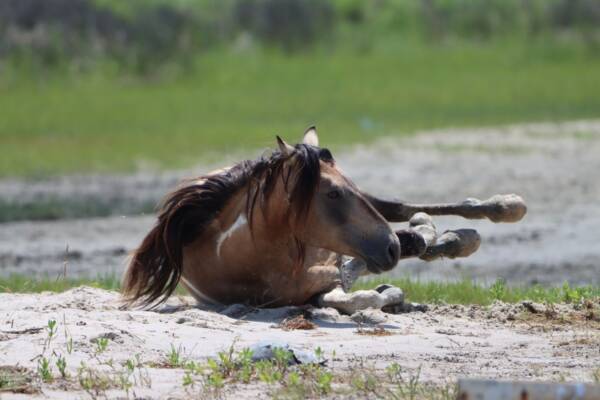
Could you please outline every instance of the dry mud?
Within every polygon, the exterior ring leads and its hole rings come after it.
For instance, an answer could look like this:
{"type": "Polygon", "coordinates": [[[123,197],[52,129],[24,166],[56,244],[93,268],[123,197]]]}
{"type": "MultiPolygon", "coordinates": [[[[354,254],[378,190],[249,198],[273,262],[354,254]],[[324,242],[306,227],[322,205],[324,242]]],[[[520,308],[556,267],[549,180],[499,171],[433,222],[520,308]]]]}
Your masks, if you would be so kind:
{"type": "MultiPolygon", "coordinates": [[[[312,313],[316,328],[309,330],[281,330],[278,322],[303,310],[293,307],[237,313],[236,319],[214,310],[204,310],[191,306],[192,298],[174,298],[156,311],[120,310],[119,293],[83,287],[60,294],[0,294],[0,366],[19,366],[34,376],[41,354],[55,361],[59,356],[65,357],[70,378],[61,380],[53,364],[54,382],[42,384],[38,378],[31,379],[28,395],[0,391],[1,399],[34,398],[87,398],[92,397],[125,398],[127,393],[115,387],[90,394],[85,392],[78,382],[78,369],[83,361],[88,368],[109,374],[124,370],[125,361],[139,356],[141,377],[130,378],[136,384],[130,389],[129,397],[178,399],[203,396],[202,386],[187,387],[183,385],[184,369],[166,367],[167,354],[173,346],[181,349],[181,359],[203,362],[233,345],[239,350],[264,340],[290,344],[293,348],[312,352],[320,346],[330,368],[338,377],[357,365],[383,375],[386,367],[395,361],[407,371],[421,370],[421,381],[442,384],[464,377],[530,380],[558,380],[591,382],[600,364],[600,303],[548,307],[538,304],[495,304],[489,307],[469,306],[434,306],[426,313],[417,312],[398,315],[380,314],[386,335],[364,335],[365,327],[360,328],[346,316],[341,316],[331,308],[312,313]],[[46,346],[48,319],[57,320],[57,333],[51,343],[46,346]],[[109,339],[104,351],[98,354],[95,340],[102,337],[109,339]],[[71,354],[67,351],[70,338],[73,344],[71,354]]],[[[227,385],[221,394],[225,398],[264,396],[264,392],[272,394],[274,387],[253,383],[227,385]]]]}
{"type": "MultiPolygon", "coordinates": [[[[483,236],[480,250],[468,259],[430,262],[404,261],[390,274],[398,276],[408,275],[425,279],[452,279],[473,278],[489,283],[501,277],[512,283],[560,284],[565,281],[575,284],[600,284],[600,183],[600,121],[576,121],[564,123],[545,123],[474,129],[450,129],[418,133],[414,136],[384,138],[372,144],[350,147],[335,155],[338,163],[359,186],[374,194],[420,203],[463,200],[468,197],[486,198],[497,193],[518,193],[528,202],[529,211],[525,219],[517,224],[493,224],[487,221],[469,221],[447,217],[434,219],[440,229],[475,227],[483,236]]],[[[59,215],[74,216],[84,213],[110,216],[49,221],[4,222],[0,224],[0,275],[13,273],[58,275],[63,272],[66,260],[68,276],[122,273],[126,260],[126,254],[138,244],[153,223],[153,216],[138,213],[157,201],[180,178],[199,175],[214,166],[201,166],[185,171],[158,173],[147,172],[124,176],[71,176],[39,181],[0,180],[0,203],[13,207],[33,207],[37,204],[61,204],[59,215]]],[[[327,145],[327,133],[322,131],[321,141],[327,145]]],[[[228,165],[235,157],[229,156],[222,164],[228,165]]],[[[245,156],[256,157],[259,151],[245,156]]]]}

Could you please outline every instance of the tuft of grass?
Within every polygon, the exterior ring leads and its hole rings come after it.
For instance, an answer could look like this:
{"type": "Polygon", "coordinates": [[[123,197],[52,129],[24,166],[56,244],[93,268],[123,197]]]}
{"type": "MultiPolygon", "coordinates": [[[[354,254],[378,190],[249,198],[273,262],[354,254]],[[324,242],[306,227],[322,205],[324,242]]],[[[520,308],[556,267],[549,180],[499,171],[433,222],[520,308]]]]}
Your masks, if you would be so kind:
{"type": "Polygon", "coordinates": [[[20,274],[12,274],[6,277],[0,277],[0,293],[37,293],[46,291],[55,292],[63,292],[70,289],[81,286],[88,286],[110,290],[119,290],[120,286],[120,278],[115,274],[104,275],[93,278],[57,278],[44,275],[37,277],[32,277],[20,274]]]}
{"type": "Polygon", "coordinates": [[[95,340],[96,346],[96,347],[95,351],[97,355],[102,353],[106,351],[107,348],[109,343],[109,339],[105,337],[100,337],[95,340]]]}
{"type": "Polygon", "coordinates": [[[47,383],[53,381],[52,367],[49,359],[45,357],[41,357],[38,361],[38,374],[42,381],[47,383]]]}
{"type": "MultiPolygon", "coordinates": [[[[491,304],[496,300],[508,303],[517,303],[524,300],[529,300],[540,303],[576,303],[591,299],[600,298],[600,287],[591,285],[585,286],[572,286],[566,282],[561,286],[545,287],[540,285],[526,286],[512,286],[500,279],[489,285],[465,279],[461,281],[451,282],[439,282],[435,281],[425,282],[407,277],[403,278],[385,278],[360,280],[353,286],[353,290],[372,289],[383,283],[391,284],[400,288],[404,291],[406,300],[411,302],[424,303],[472,304],[487,305],[491,304]]],[[[0,276],[0,293],[34,293],[46,291],[61,292],[83,285],[110,290],[120,290],[120,278],[115,275],[107,275],[96,278],[58,279],[45,276],[34,278],[14,274],[4,278],[0,276]]],[[[187,291],[179,286],[175,294],[186,295],[187,291]]]]}
{"type": "Polygon", "coordinates": [[[178,368],[184,365],[185,360],[182,355],[182,346],[175,347],[172,343],[170,350],[165,355],[165,365],[172,368],[178,368]]]}
{"type": "Polygon", "coordinates": [[[574,287],[565,282],[562,286],[554,287],[544,287],[540,285],[526,286],[509,286],[501,278],[489,286],[467,279],[455,282],[423,282],[409,278],[394,278],[390,279],[380,278],[382,279],[362,280],[357,282],[353,288],[354,290],[365,289],[371,289],[382,283],[386,283],[399,287],[404,291],[406,300],[411,302],[428,303],[469,304],[490,305],[496,300],[508,303],[515,303],[526,300],[542,303],[574,303],[589,299],[600,298],[600,286],[586,286],[574,287]]]}

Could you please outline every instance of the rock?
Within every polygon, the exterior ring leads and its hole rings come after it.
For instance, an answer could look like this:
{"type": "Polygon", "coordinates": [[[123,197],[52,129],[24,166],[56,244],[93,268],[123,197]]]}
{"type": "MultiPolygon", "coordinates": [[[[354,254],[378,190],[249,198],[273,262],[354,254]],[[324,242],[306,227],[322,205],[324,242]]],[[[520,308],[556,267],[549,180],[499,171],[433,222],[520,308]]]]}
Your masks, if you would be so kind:
{"type": "Polygon", "coordinates": [[[362,310],[356,312],[350,316],[350,319],[355,322],[362,325],[378,325],[387,321],[387,317],[385,313],[378,309],[369,308],[362,310]]]}
{"type": "Polygon", "coordinates": [[[269,340],[271,341],[261,341],[250,347],[252,354],[252,361],[255,362],[266,360],[275,360],[275,349],[282,349],[288,352],[291,356],[289,360],[289,365],[306,364],[325,364],[326,360],[317,357],[315,353],[296,348],[291,347],[288,343],[275,341],[269,340]]]}
{"type": "Polygon", "coordinates": [[[536,314],[542,312],[542,309],[540,305],[532,302],[530,301],[522,301],[521,304],[523,307],[523,308],[532,313],[536,314]]]}

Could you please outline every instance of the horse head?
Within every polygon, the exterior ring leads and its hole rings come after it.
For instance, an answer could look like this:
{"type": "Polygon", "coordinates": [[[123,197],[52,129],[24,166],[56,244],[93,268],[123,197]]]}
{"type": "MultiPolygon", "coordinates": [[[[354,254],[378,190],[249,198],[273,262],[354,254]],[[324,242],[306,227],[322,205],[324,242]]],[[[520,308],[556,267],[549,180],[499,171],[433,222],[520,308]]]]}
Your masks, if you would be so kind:
{"type": "Polygon", "coordinates": [[[320,148],[316,129],[312,127],[305,132],[303,142],[294,146],[288,144],[278,137],[279,150],[286,161],[281,173],[285,178],[286,193],[291,204],[291,226],[297,239],[306,245],[325,249],[341,254],[363,259],[371,272],[378,273],[392,269],[397,264],[400,253],[400,244],[398,238],[382,215],[374,208],[357,187],[338,167],[330,151],[325,148],[320,148]],[[305,161],[311,154],[318,158],[316,171],[306,171],[310,164],[305,161]],[[307,176],[313,175],[312,183],[307,176]]]}

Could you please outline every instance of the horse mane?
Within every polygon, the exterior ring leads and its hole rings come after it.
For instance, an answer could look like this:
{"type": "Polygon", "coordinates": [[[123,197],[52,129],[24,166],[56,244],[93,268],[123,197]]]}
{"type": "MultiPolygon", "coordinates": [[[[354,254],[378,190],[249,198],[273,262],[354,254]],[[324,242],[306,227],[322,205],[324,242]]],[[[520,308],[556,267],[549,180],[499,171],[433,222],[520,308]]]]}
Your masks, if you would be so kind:
{"type": "MultiPolygon", "coordinates": [[[[309,212],[313,197],[319,185],[320,173],[320,160],[332,163],[331,153],[327,150],[303,144],[297,144],[293,153],[286,155],[277,151],[253,161],[243,161],[222,172],[184,181],[159,204],[157,222],[133,254],[123,281],[123,292],[126,302],[130,304],[138,302],[145,306],[155,306],[165,301],[175,290],[182,275],[183,263],[183,248],[202,235],[208,225],[218,216],[234,193],[247,186],[246,199],[246,208],[250,229],[252,229],[252,216],[257,205],[264,210],[278,179],[282,179],[290,202],[289,212],[293,213],[295,223],[301,222],[309,212]],[[285,168],[286,162],[293,157],[292,168],[285,168]]],[[[303,263],[305,248],[301,241],[295,238],[299,264],[303,263]]]]}

